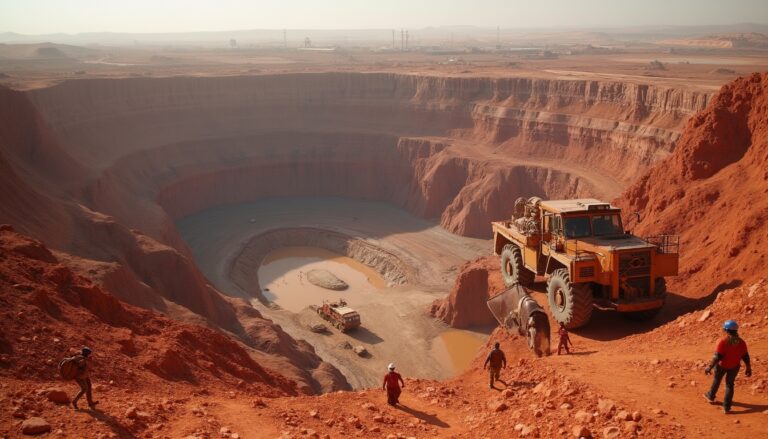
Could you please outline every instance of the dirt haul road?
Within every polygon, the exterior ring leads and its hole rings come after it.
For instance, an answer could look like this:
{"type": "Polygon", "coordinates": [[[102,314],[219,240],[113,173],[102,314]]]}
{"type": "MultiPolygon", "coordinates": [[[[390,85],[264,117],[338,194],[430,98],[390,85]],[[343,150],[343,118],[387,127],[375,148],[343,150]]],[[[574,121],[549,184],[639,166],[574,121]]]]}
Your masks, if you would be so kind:
{"type": "MultiPolygon", "coordinates": [[[[226,294],[248,298],[259,311],[280,325],[294,337],[304,339],[314,346],[319,355],[340,369],[354,388],[377,386],[387,363],[393,361],[410,376],[429,378],[448,378],[457,372],[433,344],[435,337],[446,331],[446,326],[426,316],[425,310],[435,299],[443,297],[451,287],[458,267],[466,260],[474,258],[487,250],[486,241],[461,237],[450,233],[428,221],[416,218],[404,211],[386,204],[342,199],[299,199],[267,200],[251,204],[215,208],[184,218],[177,223],[180,233],[192,250],[198,265],[212,282],[226,294]],[[233,260],[250,239],[270,229],[310,227],[338,232],[365,240],[395,255],[410,268],[412,278],[405,284],[370,293],[348,296],[350,305],[361,314],[362,328],[342,334],[335,330],[325,334],[317,334],[308,330],[308,325],[324,322],[309,308],[297,313],[269,306],[250,296],[231,279],[230,271],[233,260]],[[362,345],[371,353],[370,358],[360,358],[351,350],[340,347],[345,341],[353,346],[362,345]]],[[[258,265],[247,269],[258,270],[258,265]]]]}

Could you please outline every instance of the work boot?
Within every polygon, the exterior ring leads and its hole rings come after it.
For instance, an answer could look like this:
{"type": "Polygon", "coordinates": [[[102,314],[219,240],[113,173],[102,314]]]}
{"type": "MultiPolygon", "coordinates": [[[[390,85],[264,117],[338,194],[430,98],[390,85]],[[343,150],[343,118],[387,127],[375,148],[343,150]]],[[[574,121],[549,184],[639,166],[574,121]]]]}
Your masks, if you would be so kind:
{"type": "Polygon", "coordinates": [[[723,413],[726,414],[730,414],[731,412],[731,408],[729,407],[723,406],[723,413]]]}
{"type": "Polygon", "coordinates": [[[90,409],[95,409],[96,405],[100,402],[96,401],[93,401],[88,404],[90,409]]]}
{"type": "Polygon", "coordinates": [[[711,404],[713,404],[715,403],[715,399],[711,398],[707,392],[706,391],[703,395],[706,400],[711,404]]]}
{"type": "Polygon", "coordinates": [[[71,403],[72,407],[76,410],[79,410],[79,406],[78,408],[77,401],[75,400],[74,399],[71,403]]]}

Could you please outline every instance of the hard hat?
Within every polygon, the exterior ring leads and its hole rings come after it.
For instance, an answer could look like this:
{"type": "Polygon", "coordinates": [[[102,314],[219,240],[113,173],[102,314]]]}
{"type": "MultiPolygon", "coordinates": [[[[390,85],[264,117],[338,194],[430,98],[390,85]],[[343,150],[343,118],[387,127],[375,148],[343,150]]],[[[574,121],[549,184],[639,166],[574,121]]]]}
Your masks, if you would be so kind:
{"type": "Polygon", "coordinates": [[[395,369],[395,365],[394,363],[390,363],[388,366],[389,371],[390,370],[394,370],[395,369]]]}
{"type": "Polygon", "coordinates": [[[728,320],[724,323],[723,328],[725,330],[734,330],[732,331],[738,330],[738,325],[736,321],[734,320],[728,320]]]}
{"type": "Polygon", "coordinates": [[[81,351],[82,355],[84,355],[86,356],[91,354],[92,352],[92,350],[88,347],[83,347],[81,351]]]}

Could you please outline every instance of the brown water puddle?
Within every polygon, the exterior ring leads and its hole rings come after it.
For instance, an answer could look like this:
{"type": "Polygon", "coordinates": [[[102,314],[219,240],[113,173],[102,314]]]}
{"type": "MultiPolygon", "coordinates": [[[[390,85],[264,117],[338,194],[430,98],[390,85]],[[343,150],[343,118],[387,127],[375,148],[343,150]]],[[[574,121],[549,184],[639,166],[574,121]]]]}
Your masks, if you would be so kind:
{"type": "Polygon", "coordinates": [[[282,308],[294,312],[298,312],[311,305],[320,305],[325,300],[335,300],[343,297],[353,308],[355,302],[362,301],[361,294],[372,293],[387,287],[386,281],[373,269],[355,260],[321,248],[311,247],[286,247],[273,251],[267,255],[258,270],[259,283],[265,297],[282,308]],[[333,291],[311,284],[306,278],[306,273],[314,269],[329,271],[349,285],[349,289],[342,291],[333,291]]]}
{"type": "Polygon", "coordinates": [[[480,333],[465,330],[449,329],[441,334],[433,340],[432,349],[432,353],[434,357],[450,363],[452,366],[455,374],[460,373],[467,369],[472,361],[477,355],[480,349],[484,346],[487,335],[480,333]]]}

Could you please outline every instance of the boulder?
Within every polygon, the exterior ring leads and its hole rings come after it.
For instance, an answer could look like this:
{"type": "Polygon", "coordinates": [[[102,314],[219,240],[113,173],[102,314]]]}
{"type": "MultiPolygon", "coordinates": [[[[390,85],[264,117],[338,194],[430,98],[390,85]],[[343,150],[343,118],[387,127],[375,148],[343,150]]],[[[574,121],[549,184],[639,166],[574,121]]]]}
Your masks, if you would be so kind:
{"type": "Polygon", "coordinates": [[[598,399],[598,409],[599,413],[607,417],[611,416],[615,410],[615,404],[613,400],[607,399],[598,399]]]}
{"type": "Polygon", "coordinates": [[[51,431],[51,426],[45,419],[38,417],[32,417],[22,422],[21,427],[21,432],[26,435],[34,435],[46,433],[51,431]]]}
{"type": "Polygon", "coordinates": [[[637,422],[633,421],[629,421],[624,424],[624,431],[630,433],[634,434],[635,433],[639,430],[639,425],[637,422]]]}
{"type": "Polygon", "coordinates": [[[603,438],[606,439],[612,439],[619,438],[621,433],[619,428],[615,426],[610,426],[603,429],[603,438]]]}
{"type": "Polygon", "coordinates": [[[583,410],[579,410],[574,416],[575,420],[583,424],[588,424],[592,422],[593,422],[594,418],[593,414],[589,412],[587,412],[583,410]]]}
{"type": "Polygon", "coordinates": [[[623,421],[630,421],[633,419],[631,414],[627,411],[626,410],[622,410],[616,415],[616,419],[623,421]]]}
{"type": "Polygon", "coordinates": [[[519,436],[522,437],[539,437],[539,432],[538,428],[534,426],[530,426],[526,425],[520,431],[519,436]]]}
{"type": "Polygon", "coordinates": [[[703,322],[710,318],[712,316],[712,312],[709,310],[705,310],[699,318],[698,320],[699,322],[703,322]]]}
{"type": "Polygon", "coordinates": [[[581,438],[588,439],[592,438],[590,430],[586,427],[581,425],[577,425],[572,428],[573,437],[577,438],[581,438]]]}
{"type": "Polygon", "coordinates": [[[504,411],[508,409],[508,407],[505,402],[498,400],[493,400],[488,403],[488,407],[491,411],[496,412],[500,412],[504,411]]]}
{"type": "Polygon", "coordinates": [[[320,269],[314,269],[308,271],[306,275],[309,282],[322,288],[338,291],[345,290],[350,286],[328,270],[320,269]]]}
{"type": "Polygon", "coordinates": [[[56,388],[50,388],[52,389],[47,389],[43,392],[48,400],[60,404],[69,404],[71,400],[68,395],[64,390],[56,388]]]}
{"type": "Polygon", "coordinates": [[[138,410],[136,406],[132,406],[127,409],[125,413],[125,417],[129,419],[135,419],[137,418],[138,410]]]}

